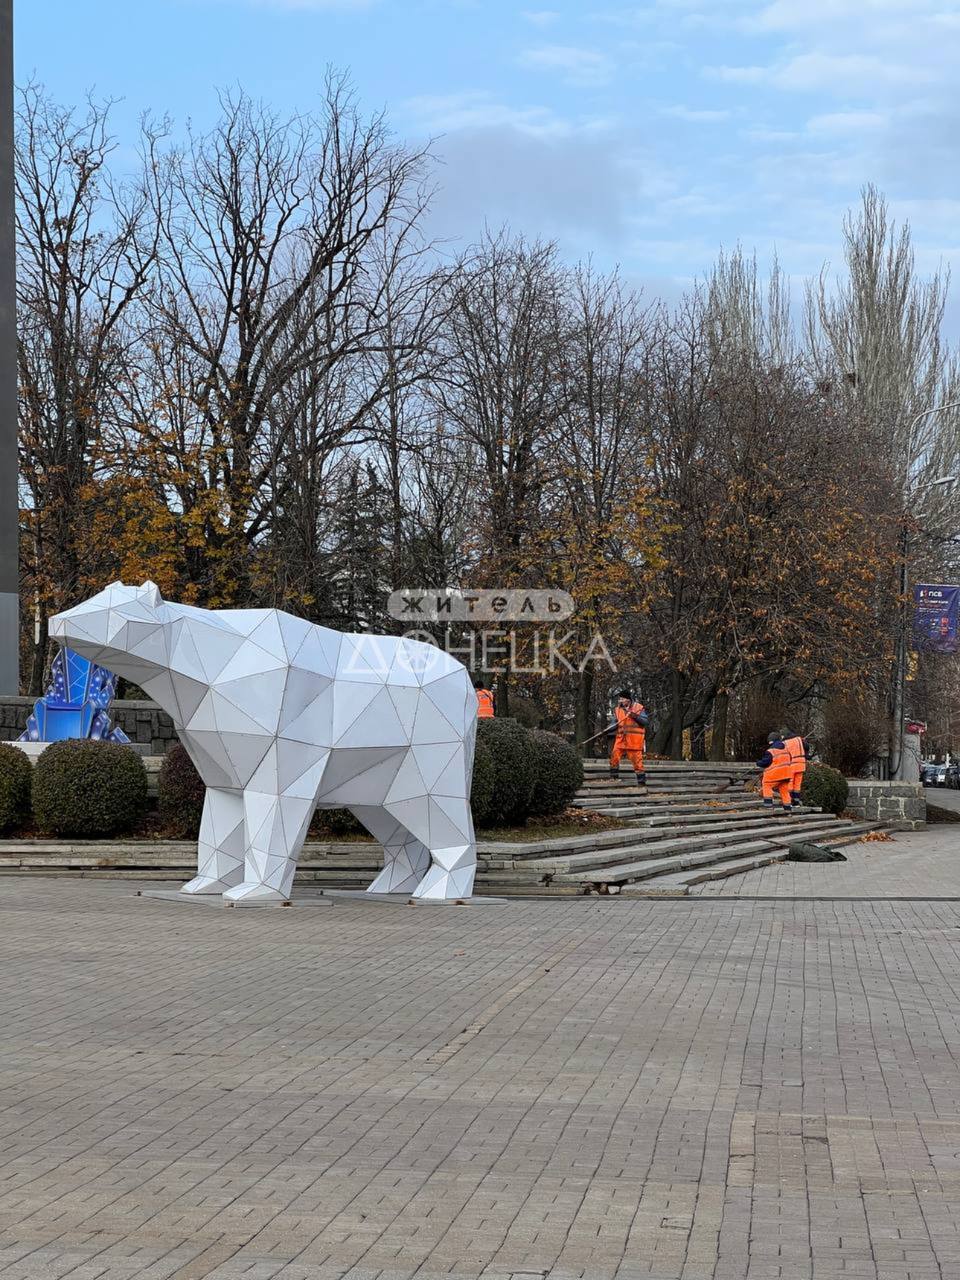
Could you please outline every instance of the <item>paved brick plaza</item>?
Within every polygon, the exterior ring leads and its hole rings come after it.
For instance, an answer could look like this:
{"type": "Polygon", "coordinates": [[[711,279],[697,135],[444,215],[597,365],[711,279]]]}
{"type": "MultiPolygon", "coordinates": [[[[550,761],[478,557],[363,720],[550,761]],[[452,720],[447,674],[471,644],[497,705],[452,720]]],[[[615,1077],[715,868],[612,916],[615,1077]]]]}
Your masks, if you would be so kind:
{"type": "Polygon", "coordinates": [[[0,1124],[0,1274],[1,1280],[280,1277],[284,1280],[455,1276],[648,1277],[681,1280],[787,1277],[960,1277],[960,902],[816,902],[556,900],[471,908],[406,908],[360,903],[257,914],[135,899],[130,884],[5,878],[0,884],[2,1039],[0,1124]]]}

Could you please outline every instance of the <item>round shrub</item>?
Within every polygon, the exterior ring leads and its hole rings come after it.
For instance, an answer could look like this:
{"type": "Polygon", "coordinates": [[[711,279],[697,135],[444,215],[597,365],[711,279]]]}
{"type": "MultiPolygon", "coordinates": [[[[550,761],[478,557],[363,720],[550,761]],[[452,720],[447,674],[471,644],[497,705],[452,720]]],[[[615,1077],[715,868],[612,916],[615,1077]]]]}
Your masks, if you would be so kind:
{"type": "Polygon", "coordinates": [[[534,779],[529,811],[532,816],[542,816],[560,813],[570,804],[583,783],[584,777],[583,765],[579,754],[573,746],[557,735],[544,730],[531,730],[528,735],[530,741],[534,779]]]}
{"type": "Polygon", "coordinates": [[[21,827],[30,813],[32,766],[26,754],[17,748],[0,743],[0,833],[21,827]]]}
{"type": "Polygon", "coordinates": [[[846,778],[836,770],[820,764],[807,764],[801,795],[802,803],[839,815],[846,807],[849,789],[846,778]]]}
{"type": "Polygon", "coordinates": [[[142,760],[132,749],[119,744],[77,739],[54,742],[41,754],[34,768],[32,792],[34,819],[41,830],[59,835],[82,837],[108,836],[129,830],[144,813],[147,794],[147,778],[142,760]]]}
{"type": "Polygon", "coordinates": [[[164,826],[171,834],[181,838],[196,838],[199,833],[206,788],[188,753],[180,743],[175,743],[165,755],[158,776],[158,812],[164,826]]]}
{"type": "Polygon", "coordinates": [[[475,750],[471,794],[471,808],[475,827],[487,827],[494,821],[495,813],[494,809],[496,782],[494,760],[487,743],[478,737],[475,750]]]}
{"type": "Polygon", "coordinates": [[[490,753],[494,769],[494,789],[489,820],[489,825],[506,825],[523,822],[528,814],[534,779],[529,734],[514,719],[497,717],[480,720],[478,724],[478,741],[482,741],[490,753]]]}

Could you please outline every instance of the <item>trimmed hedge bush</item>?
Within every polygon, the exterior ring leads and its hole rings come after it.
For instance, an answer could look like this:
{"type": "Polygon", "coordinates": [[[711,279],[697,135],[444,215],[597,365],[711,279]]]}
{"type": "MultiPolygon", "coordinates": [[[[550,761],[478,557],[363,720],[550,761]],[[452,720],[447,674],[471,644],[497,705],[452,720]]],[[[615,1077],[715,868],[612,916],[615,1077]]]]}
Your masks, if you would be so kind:
{"type": "Polygon", "coordinates": [[[494,760],[487,743],[478,736],[474,758],[471,797],[471,807],[475,828],[490,826],[495,817],[495,798],[496,780],[494,760]]]}
{"type": "Polygon", "coordinates": [[[570,804],[583,783],[584,775],[581,757],[574,747],[556,734],[537,729],[528,731],[531,751],[534,779],[529,811],[532,816],[544,816],[560,813],[570,804]]]}
{"type": "Polygon", "coordinates": [[[488,821],[489,825],[508,825],[524,821],[528,813],[534,782],[532,755],[528,732],[514,720],[504,717],[482,719],[478,723],[478,738],[490,752],[494,769],[494,788],[488,821]]]}
{"type": "Polygon", "coordinates": [[[32,793],[34,818],[40,829],[53,834],[80,837],[102,837],[128,831],[144,813],[147,795],[147,778],[143,763],[136,752],[121,744],[77,739],[54,742],[43,751],[34,767],[32,793]]]}
{"type": "Polygon", "coordinates": [[[846,808],[849,789],[846,778],[836,770],[820,764],[808,764],[805,772],[801,798],[804,804],[814,806],[835,814],[840,814],[846,808]]]}
{"type": "Polygon", "coordinates": [[[10,831],[23,825],[30,813],[32,770],[30,760],[24,752],[6,744],[0,744],[0,832],[10,831]]]}
{"type": "Polygon", "coordinates": [[[175,743],[165,755],[159,771],[157,807],[160,818],[171,834],[181,838],[196,838],[199,833],[206,788],[188,753],[180,743],[175,743]]]}

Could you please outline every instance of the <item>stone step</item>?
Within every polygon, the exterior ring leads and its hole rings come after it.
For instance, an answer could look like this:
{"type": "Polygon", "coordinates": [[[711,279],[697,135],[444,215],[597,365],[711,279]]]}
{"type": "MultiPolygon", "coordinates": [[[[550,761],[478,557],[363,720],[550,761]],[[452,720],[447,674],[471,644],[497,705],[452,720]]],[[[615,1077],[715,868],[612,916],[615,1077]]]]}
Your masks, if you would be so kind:
{"type": "MultiPolygon", "coordinates": [[[[811,830],[820,830],[826,820],[819,815],[813,814],[788,818],[768,817],[758,822],[720,830],[710,830],[696,834],[653,828],[637,834],[642,837],[630,845],[623,845],[606,850],[595,850],[549,856],[541,859],[525,860],[523,867],[558,875],[609,867],[663,857],[678,856],[706,849],[724,849],[761,835],[765,839],[782,839],[785,834],[796,839],[811,830]]],[[[497,860],[488,864],[493,870],[516,865],[510,862],[497,860]]]]}
{"type": "MultiPolygon", "coordinates": [[[[788,844],[765,854],[747,858],[737,857],[722,861],[691,871],[679,872],[673,875],[666,875],[656,882],[664,888],[683,891],[702,883],[715,881],[755,870],[785,861],[788,851],[788,844]]],[[[880,823],[851,824],[851,830],[821,838],[817,841],[832,846],[843,846],[859,841],[867,831],[883,829],[880,823]]]]}
{"type": "MultiPolygon", "coordinates": [[[[764,854],[777,847],[785,846],[795,837],[796,831],[790,833],[790,840],[783,840],[783,829],[780,837],[760,838],[755,834],[742,838],[737,844],[719,847],[715,845],[698,851],[650,859],[644,858],[634,862],[609,868],[598,868],[593,874],[586,870],[560,874],[553,878],[563,883],[577,883],[596,886],[627,883],[656,877],[731,859],[734,849],[739,856],[764,854]]],[[[876,824],[842,824],[835,820],[833,822],[803,827],[804,838],[816,840],[831,838],[839,829],[850,834],[855,827],[861,833],[875,828],[876,824]]]]}

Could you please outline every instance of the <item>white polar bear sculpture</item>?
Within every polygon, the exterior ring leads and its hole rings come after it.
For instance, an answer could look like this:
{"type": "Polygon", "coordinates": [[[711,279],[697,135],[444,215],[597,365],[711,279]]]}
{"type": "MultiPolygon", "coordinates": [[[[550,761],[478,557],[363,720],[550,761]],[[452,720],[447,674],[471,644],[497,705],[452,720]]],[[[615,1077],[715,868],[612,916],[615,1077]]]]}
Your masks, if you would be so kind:
{"type": "Polygon", "coordinates": [[[476,697],[465,667],[441,650],[410,639],[338,633],[273,609],[210,610],[164,601],[153,582],[136,588],[117,582],[83,603],[50,619],[50,634],[76,651],[141,686],[170,716],[207,789],[200,829],[197,876],[182,888],[188,894],[223,893],[224,899],[266,903],[289,898],[299,853],[315,808],[347,807],[384,847],[385,865],[368,890],[409,894],[422,900],[469,897],[476,867],[475,839],[469,802],[476,728],[476,697]]]}

